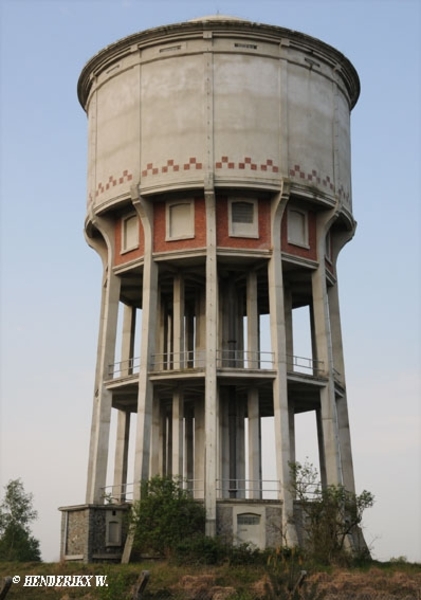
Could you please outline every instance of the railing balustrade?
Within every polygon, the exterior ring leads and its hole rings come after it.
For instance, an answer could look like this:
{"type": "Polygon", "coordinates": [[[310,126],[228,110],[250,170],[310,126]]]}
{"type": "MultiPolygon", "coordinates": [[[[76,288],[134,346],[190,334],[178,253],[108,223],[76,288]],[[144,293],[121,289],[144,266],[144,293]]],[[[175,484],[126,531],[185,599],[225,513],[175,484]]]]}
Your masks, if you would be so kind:
{"type": "Polygon", "coordinates": [[[311,358],[289,355],[287,357],[287,366],[288,370],[297,373],[301,373],[309,375],[314,377],[318,377],[322,375],[324,369],[324,365],[323,361],[314,360],[311,358]]]}
{"type": "Polygon", "coordinates": [[[117,362],[113,364],[109,365],[108,375],[112,379],[116,379],[133,375],[139,373],[140,365],[140,357],[136,357],[123,361],[117,362]]]}
{"type": "Polygon", "coordinates": [[[224,349],[222,350],[217,350],[217,367],[220,368],[248,369],[274,369],[274,353],[270,352],[235,350],[224,349]]]}
{"type": "MultiPolygon", "coordinates": [[[[274,352],[264,352],[222,349],[216,351],[217,368],[256,370],[274,369],[274,352]]],[[[179,353],[170,352],[152,355],[150,370],[158,372],[167,371],[174,371],[188,369],[203,369],[206,364],[206,350],[193,350],[179,353]]],[[[324,362],[305,357],[288,355],[287,360],[287,367],[289,372],[306,374],[313,377],[323,376],[324,370],[324,362]]],[[[110,379],[118,379],[138,374],[140,369],[140,356],[123,361],[109,365],[108,375],[110,379]]],[[[335,371],[335,376],[339,375],[335,371]]]]}

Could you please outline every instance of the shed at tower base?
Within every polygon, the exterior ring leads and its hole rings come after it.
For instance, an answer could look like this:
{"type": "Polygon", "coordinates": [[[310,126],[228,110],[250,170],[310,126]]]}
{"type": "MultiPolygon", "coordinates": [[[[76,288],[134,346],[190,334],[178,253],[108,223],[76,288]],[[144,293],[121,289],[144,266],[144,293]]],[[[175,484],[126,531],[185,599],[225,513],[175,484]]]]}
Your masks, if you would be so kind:
{"type": "Polygon", "coordinates": [[[283,28],[222,16],[215,16],[143,31],[118,41],[98,53],[85,65],[78,83],[79,100],[88,117],[88,193],[85,238],[102,259],[101,303],[86,505],[63,508],[62,557],[95,560],[106,555],[115,560],[121,555],[125,535],[120,517],[130,501],[140,496],[140,481],[158,475],[181,477],[195,499],[205,503],[208,535],[223,535],[234,543],[250,541],[260,547],[297,543],[299,532],[293,523],[294,499],[290,490],[290,463],[295,461],[295,420],[300,413],[312,413],[317,431],[322,485],[342,484],[353,493],[354,485],[338,295],[337,257],[356,229],[352,213],[350,158],[350,113],[359,96],[359,79],[354,67],[341,53],[317,39],[283,28]],[[299,308],[307,311],[312,352],[306,357],[296,356],[293,313],[299,308]],[[276,481],[266,481],[264,474],[268,457],[276,464],[276,481]],[[271,423],[274,441],[269,449],[261,433],[263,423],[271,423]]]}

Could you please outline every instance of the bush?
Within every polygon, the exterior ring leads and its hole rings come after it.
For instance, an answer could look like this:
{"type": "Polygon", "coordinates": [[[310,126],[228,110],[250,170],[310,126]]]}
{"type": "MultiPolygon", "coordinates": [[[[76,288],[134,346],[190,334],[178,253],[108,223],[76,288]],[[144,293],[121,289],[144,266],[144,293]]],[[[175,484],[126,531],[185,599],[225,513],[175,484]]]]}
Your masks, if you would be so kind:
{"type": "Polygon", "coordinates": [[[347,564],[351,558],[351,554],[346,547],[346,543],[352,535],[356,546],[353,550],[354,557],[360,560],[367,560],[370,556],[366,545],[358,528],[362,521],[363,512],[374,504],[374,496],[365,489],[360,495],[347,491],[343,485],[330,485],[323,488],[318,479],[318,474],[315,468],[310,464],[290,463],[291,473],[292,491],[301,508],[301,518],[298,526],[304,533],[303,547],[307,551],[309,558],[319,564],[326,565],[337,563],[347,564]]]}
{"type": "Polygon", "coordinates": [[[205,520],[205,511],[204,506],[193,499],[187,490],[183,489],[181,480],[157,476],[141,483],[141,498],[134,506],[132,512],[132,525],[134,536],[134,550],[142,554],[151,554],[158,557],[170,557],[181,543],[192,539],[196,536],[204,536],[205,520]]]}

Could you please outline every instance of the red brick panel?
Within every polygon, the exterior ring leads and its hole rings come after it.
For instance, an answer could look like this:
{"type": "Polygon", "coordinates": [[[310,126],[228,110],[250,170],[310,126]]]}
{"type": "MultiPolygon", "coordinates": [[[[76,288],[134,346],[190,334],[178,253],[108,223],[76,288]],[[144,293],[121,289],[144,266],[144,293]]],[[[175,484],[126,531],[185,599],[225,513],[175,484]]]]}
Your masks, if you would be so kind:
{"type": "Polygon", "coordinates": [[[224,196],[218,196],[216,206],[217,246],[222,248],[267,249],[271,249],[270,224],[270,200],[259,199],[258,204],[259,234],[259,238],[237,237],[233,237],[229,236],[228,210],[228,198],[224,196]]]}
{"type": "Polygon", "coordinates": [[[195,234],[194,238],[166,241],[166,202],[156,202],[154,205],[154,223],[153,246],[153,252],[167,252],[186,249],[202,248],[206,246],[206,226],[205,203],[203,198],[196,198],[194,211],[195,219],[195,234]]]}
{"type": "Polygon", "coordinates": [[[123,218],[118,218],[115,223],[115,254],[114,265],[117,266],[124,264],[133,260],[139,258],[143,257],[144,253],[144,235],[142,223],[139,218],[139,248],[121,254],[122,244],[122,222],[123,218]]]}
{"type": "Polygon", "coordinates": [[[282,221],[281,230],[281,247],[282,251],[293,255],[315,260],[317,260],[317,251],[316,228],[316,217],[315,212],[309,211],[308,216],[308,233],[309,247],[308,249],[288,242],[287,221],[287,210],[285,210],[282,221]]]}

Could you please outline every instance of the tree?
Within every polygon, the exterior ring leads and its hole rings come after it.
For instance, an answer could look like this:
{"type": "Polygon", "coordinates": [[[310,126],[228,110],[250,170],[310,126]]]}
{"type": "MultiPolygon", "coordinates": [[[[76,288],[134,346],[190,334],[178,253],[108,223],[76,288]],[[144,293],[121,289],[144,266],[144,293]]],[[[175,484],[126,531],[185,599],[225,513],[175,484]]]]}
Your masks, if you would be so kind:
{"type": "Polygon", "coordinates": [[[132,512],[132,524],[134,536],[134,549],[142,553],[151,553],[155,555],[168,557],[182,541],[204,533],[205,517],[205,510],[203,505],[194,500],[188,491],[184,489],[180,480],[169,477],[156,476],[141,483],[141,498],[134,506],[132,512]]]}
{"type": "Polygon", "coordinates": [[[37,519],[37,513],[33,507],[33,494],[25,492],[23,482],[19,479],[9,481],[5,489],[5,495],[0,507],[0,561],[17,561],[21,562],[36,561],[41,561],[39,545],[39,541],[32,536],[30,528],[30,523],[37,519]]]}
{"type": "Polygon", "coordinates": [[[365,490],[358,495],[349,491],[342,485],[330,485],[323,487],[320,482],[317,471],[312,464],[290,463],[291,470],[292,492],[299,503],[301,515],[298,525],[303,533],[303,545],[311,557],[318,562],[324,564],[330,564],[347,560],[350,554],[346,547],[349,541],[354,554],[368,558],[369,553],[359,528],[365,510],[373,506],[375,497],[369,492],[365,490]]]}

